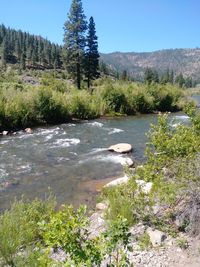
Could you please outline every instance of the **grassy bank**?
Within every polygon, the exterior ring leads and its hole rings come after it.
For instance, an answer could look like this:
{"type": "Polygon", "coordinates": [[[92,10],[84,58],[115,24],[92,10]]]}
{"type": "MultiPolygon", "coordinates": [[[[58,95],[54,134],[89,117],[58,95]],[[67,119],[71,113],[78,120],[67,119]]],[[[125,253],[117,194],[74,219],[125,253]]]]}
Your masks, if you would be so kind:
{"type": "Polygon", "coordinates": [[[105,115],[111,115],[113,116],[121,114],[126,115],[133,115],[137,113],[150,113],[157,110],[162,111],[176,111],[183,108],[184,90],[171,85],[165,85],[153,84],[149,85],[122,81],[114,81],[108,78],[104,78],[96,80],[90,92],[86,89],[78,90],[63,78],[64,74],[55,73],[51,74],[37,74],[38,84],[35,86],[23,82],[23,79],[13,71],[8,72],[1,74],[0,81],[0,131],[5,130],[14,130],[38,125],[47,123],[51,124],[69,122],[72,118],[81,119],[93,119],[105,115]]]}

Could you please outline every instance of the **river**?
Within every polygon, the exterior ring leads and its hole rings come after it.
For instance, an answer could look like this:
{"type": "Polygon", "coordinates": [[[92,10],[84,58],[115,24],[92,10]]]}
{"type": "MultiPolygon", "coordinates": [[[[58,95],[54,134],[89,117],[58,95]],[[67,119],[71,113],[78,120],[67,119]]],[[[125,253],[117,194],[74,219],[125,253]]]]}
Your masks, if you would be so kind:
{"type": "MultiPolygon", "coordinates": [[[[157,115],[142,115],[109,119],[100,119],[92,121],[84,121],[80,123],[63,124],[59,125],[39,128],[35,128],[33,134],[27,134],[23,132],[18,132],[16,136],[11,136],[1,137],[0,142],[0,210],[7,208],[14,198],[19,198],[23,195],[31,199],[38,197],[44,199],[50,189],[56,197],[59,204],[64,203],[72,204],[76,206],[82,203],[92,205],[95,201],[97,192],[100,187],[109,180],[123,175],[123,166],[126,158],[130,157],[137,161],[141,161],[143,159],[145,144],[147,141],[146,133],[149,131],[150,123],[155,123],[157,119],[157,115]],[[133,147],[133,152],[128,155],[120,155],[107,151],[107,147],[113,144],[123,142],[130,143],[133,147]]],[[[187,116],[182,113],[171,114],[170,122],[174,119],[173,125],[182,121],[183,122],[188,120],[187,116]]]]}

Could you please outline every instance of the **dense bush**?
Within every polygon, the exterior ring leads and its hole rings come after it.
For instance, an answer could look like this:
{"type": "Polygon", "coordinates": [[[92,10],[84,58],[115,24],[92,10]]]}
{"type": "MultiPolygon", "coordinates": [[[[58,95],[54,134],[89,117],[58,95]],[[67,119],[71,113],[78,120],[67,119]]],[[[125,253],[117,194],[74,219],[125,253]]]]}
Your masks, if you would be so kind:
{"type": "Polygon", "coordinates": [[[70,95],[68,101],[70,104],[70,110],[72,117],[74,117],[80,119],[90,119],[98,117],[100,115],[100,111],[98,103],[95,102],[95,100],[94,96],[90,95],[87,91],[83,90],[81,91],[77,91],[70,95]]]}
{"type": "Polygon", "coordinates": [[[40,86],[27,85],[21,81],[18,75],[11,71],[6,74],[0,74],[0,130],[16,129],[36,125],[43,123],[60,123],[69,121],[71,118],[86,119],[92,119],[102,115],[115,115],[122,114],[133,115],[137,113],[149,113],[155,110],[168,111],[174,111],[183,107],[180,105],[183,94],[181,89],[168,85],[162,85],[154,84],[146,85],[123,81],[113,81],[109,79],[103,79],[95,82],[92,92],[84,90],[78,90],[67,82],[60,78],[53,77],[57,74],[34,74],[41,76],[40,82],[40,86]]]}
{"type": "Polygon", "coordinates": [[[48,222],[50,216],[54,209],[55,205],[55,201],[53,199],[49,199],[45,202],[36,200],[31,203],[26,201],[15,202],[12,206],[10,210],[5,211],[3,215],[0,215],[0,264],[2,261],[9,266],[16,266],[15,262],[18,257],[21,250],[29,248],[32,250],[34,248],[34,244],[40,240],[39,226],[37,225],[39,221],[48,222]]]}
{"type": "Polygon", "coordinates": [[[70,119],[69,110],[68,104],[65,97],[62,93],[53,91],[48,88],[40,88],[38,91],[38,96],[36,103],[36,107],[38,115],[40,120],[49,123],[67,122],[70,119]]]}

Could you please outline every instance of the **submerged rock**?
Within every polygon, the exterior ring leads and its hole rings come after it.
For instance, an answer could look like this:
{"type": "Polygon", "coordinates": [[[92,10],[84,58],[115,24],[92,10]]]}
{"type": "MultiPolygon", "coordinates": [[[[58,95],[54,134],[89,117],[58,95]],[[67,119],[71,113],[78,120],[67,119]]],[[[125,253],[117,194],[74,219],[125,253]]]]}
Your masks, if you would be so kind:
{"type": "Polygon", "coordinates": [[[7,131],[3,131],[2,134],[4,136],[8,135],[10,133],[7,131]]]}
{"type": "Polygon", "coordinates": [[[33,134],[33,130],[30,128],[26,128],[24,131],[29,134],[33,134]]]}
{"type": "Polygon", "coordinates": [[[132,147],[130,144],[126,143],[118,143],[120,144],[113,145],[108,148],[108,151],[113,151],[119,153],[127,153],[131,152],[133,148],[132,147]]]}
{"type": "Polygon", "coordinates": [[[130,168],[134,166],[134,163],[132,159],[130,158],[126,158],[125,161],[125,165],[126,165],[130,168]]]}

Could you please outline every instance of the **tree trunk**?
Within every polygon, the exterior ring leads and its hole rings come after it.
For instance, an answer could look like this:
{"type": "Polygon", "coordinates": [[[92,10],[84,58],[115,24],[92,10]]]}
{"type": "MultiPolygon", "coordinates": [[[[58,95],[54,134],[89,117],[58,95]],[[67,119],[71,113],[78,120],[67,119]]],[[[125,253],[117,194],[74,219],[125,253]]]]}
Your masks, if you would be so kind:
{"type": "Polygon", "coordinates": [[[90,77],[88,75],[87,82],[87,86],[89,90],[90,87],[90,77]]]}
{"type": "Polygon", "coordinates": [[[80,68],[80,64],[78,61],[77,66],[77,88],[80,89],[81,87],[81,79],[80,68]]]}

